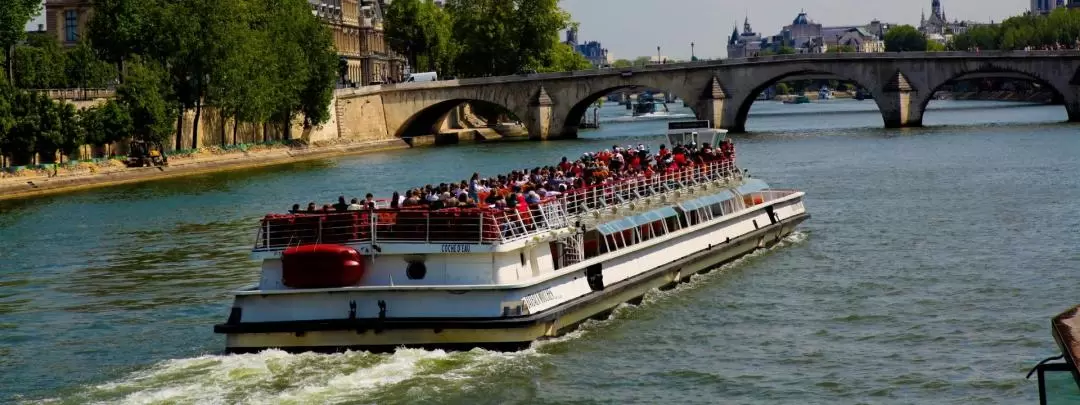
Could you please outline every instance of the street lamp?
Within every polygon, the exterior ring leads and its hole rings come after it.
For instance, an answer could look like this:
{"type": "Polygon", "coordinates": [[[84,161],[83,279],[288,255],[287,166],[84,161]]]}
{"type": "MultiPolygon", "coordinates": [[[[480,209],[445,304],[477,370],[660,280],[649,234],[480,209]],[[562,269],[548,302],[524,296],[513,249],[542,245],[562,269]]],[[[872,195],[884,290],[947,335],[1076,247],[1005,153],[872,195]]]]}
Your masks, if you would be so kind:
{"type": "Polygon", "coordinates": [[[696,61],[696,58],[694,50],[695,44],[694,42],[691,42],[690,47],[691,45],[691,51],[692,55],[691,57],[691,61],[696,61]]]}
{"type": "Polygon", "coordinates": [[[661,47],[659,46],[657,46],[658,58],[657,62],[658,64],[662,63],[661,51],[661,47]]]}

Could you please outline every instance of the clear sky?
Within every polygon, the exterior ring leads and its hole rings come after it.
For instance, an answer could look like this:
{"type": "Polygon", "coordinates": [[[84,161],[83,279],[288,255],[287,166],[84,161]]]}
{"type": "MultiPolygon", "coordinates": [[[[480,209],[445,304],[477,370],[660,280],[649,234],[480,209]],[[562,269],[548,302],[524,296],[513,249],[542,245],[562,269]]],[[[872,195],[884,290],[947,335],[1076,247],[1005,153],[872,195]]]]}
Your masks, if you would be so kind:
{"type": "MultiPolygon", "coordinates": [[[[695,54],[701,58],[726,56],[726,42],[736,22],[741,29],[744,16],[748,14],[753,30],[764,35],[776,35],[783,26],[791,23],[801,9],[805,9],[810,19],[826,26],[857,25],[865,24],[876,18],[887,23],[918,25],[922,10],[929,12],[931,0],[561,0],[561,4],[580,25],[579,42],[593,40],[601,42],[615,58],[633,59],[638,56],[656,56],[656,46],[661,46],[661,52],[665,57],[690,59],[690,42],[695,42],[695,54]]],[[[1030,0],[941,0],[946,16],[949,20],[998,21],[1025,12],[1030,6],[1030,0]]]]}

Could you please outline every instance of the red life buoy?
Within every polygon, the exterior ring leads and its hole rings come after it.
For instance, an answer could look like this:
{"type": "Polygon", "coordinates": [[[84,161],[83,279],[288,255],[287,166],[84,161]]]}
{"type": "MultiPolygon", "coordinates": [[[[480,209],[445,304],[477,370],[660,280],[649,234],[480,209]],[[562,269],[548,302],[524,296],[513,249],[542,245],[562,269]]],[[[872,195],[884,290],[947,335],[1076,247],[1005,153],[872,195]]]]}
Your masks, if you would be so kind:
{"type": "Polygon", "coordinates": [[[282,255],[283,276],[281,281],[287,286],[293,288],[327,288],[351,286],[359,283],[364,274],[365,269],[363,257],[354,249],[348,246],[327,244],[306,245],[290,248],[284,251],[282,255]]]}

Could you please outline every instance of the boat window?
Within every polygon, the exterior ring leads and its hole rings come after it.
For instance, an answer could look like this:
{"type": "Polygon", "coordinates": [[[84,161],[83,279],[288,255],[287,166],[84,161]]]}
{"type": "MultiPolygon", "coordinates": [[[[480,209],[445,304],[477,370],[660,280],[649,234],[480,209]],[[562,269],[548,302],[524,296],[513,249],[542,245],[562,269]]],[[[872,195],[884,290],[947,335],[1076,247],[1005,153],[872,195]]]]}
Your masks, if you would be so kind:
{"type": "Polygon", "coordinates": [[[722,207],[722,203],[715,203],[711,205],[710,204],[709,209],[713,217],[720,217],[724,215],[724,212],[722,207]]]}
{"type": "Polygon", "coordinates": [[[408,263],[406,270],[406,275],[409,279],[414,280],[418,280],[423,279],[426,275],[426,266],[424,262],[420,261],[412,261],[408,263]]]}
{"type": "Polygon", "coordinates": [[[681,228],[679,218],[675,217],[676,218],[666,218],[664,222],[665,222],[665,229],[668,233],[677,231],[681,228]]]}

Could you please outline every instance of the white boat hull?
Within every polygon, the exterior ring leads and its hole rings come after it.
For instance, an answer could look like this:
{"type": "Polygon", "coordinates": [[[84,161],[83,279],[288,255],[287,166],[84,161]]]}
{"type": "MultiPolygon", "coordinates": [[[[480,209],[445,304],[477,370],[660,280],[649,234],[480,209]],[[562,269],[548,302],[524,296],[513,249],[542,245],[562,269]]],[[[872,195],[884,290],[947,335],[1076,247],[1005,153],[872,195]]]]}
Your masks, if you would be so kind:
{"type": "Polygon", "coordinates": [[[464,349],[476,347],[510,350],[526,347],[535,340],[558,336],[571,331],[584,320],[606,314],[620,304],[637,300],[650,290],[669,286],[781,240],[809,216],[803,208],[800,195],[774,206],[776,221],[767,218],[764,205],[742,215],[715,223],[612,257],[602,256],[589,266],[600,265],[603,270],[603,290],[592,291],[585,276],[585,268],[570,269],[557,277],[529,286],[471,290],[427,289],[412,288],[371,290],[355,289],[324,291],[238,295],[230,320],[214,329],[225,334],[228,352],[249,352],[272,348],[294,351],[337,351],[347,349],[386,351],[401,347],[464,349]],[[507,316],[505,304],[524,303],[524,311],[507,316]],[[446,310],[462,315],[454,317],[445,316],[446,310]],[[759,227],[759,220],[769,225],[759,227]]]}

